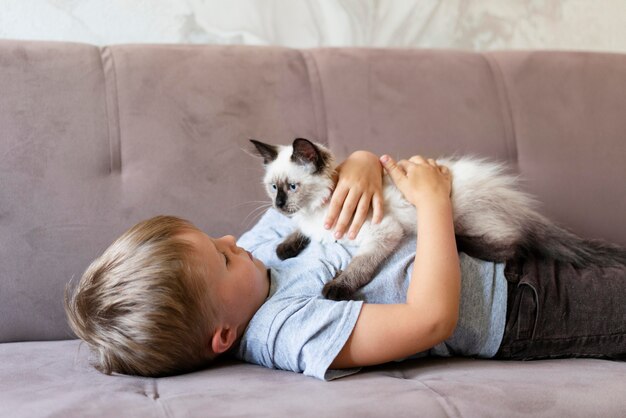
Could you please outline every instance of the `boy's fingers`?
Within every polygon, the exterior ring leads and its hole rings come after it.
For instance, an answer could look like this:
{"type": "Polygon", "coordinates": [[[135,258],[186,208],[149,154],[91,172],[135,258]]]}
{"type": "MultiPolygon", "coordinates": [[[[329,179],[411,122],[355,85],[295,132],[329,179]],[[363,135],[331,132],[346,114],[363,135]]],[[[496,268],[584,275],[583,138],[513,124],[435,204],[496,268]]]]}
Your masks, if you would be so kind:
{"type": "Polygon", "coordinates": [[[377,195],[374,195],[372,200],[373,212],[373,216],[372,220],[374,224],[379,224],[382,220],[384,214],[383,205],[383,201],[382,197],[379,194],[375,194],[377,195]]]}
{"type": "Polygon", "coordinates": [[[348,194],[343,203],[340,214],[335,227],[335,233],[334,235],[336,239],[342,238],[353,215],[357,206],[358,202],[354,192],[350,191],[348,194]]]}
{"type": "Polygon", "coordinates": [[[383,155],[380,160],[383,166],[394,182],[398,181],[406,175],[405,170],[394,161],[391,157],[387,155],[383,155]]]}
{"type": "Polygon", "coordinates": [[[329,205],[329,209],[324,223],[324,227],[329,230],[335,223],[342,208],[347,195],[349,190],[342,187],[339,188],[336,188],[332,194],[331,200],[329,205]]]}
{"type": "Polygon", "coordinates": [[[348,239],[355,239],[367,217],[370,205],[371,199],[367,196],[363,195],[359,202],[350,227],[348,234],[348,239]]]}
{"type": "Polygon", "coordinates": [[[416,164],[426,164],[426,160],[421,156],[419,155],[415,155],[410,158],[409,161],[416,164]]]}

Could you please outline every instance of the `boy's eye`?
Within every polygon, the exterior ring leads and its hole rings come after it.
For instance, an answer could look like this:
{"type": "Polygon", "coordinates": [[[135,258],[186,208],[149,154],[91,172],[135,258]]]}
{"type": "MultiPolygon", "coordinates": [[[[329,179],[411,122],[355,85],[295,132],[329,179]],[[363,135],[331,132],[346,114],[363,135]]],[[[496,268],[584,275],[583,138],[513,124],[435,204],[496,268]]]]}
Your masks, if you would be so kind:
{"type": "Polygon", "coordinates": [[[293,191],[297,190],[297,184],[293,183],[289,184],[289,188],[292,192],[293,191]]]}

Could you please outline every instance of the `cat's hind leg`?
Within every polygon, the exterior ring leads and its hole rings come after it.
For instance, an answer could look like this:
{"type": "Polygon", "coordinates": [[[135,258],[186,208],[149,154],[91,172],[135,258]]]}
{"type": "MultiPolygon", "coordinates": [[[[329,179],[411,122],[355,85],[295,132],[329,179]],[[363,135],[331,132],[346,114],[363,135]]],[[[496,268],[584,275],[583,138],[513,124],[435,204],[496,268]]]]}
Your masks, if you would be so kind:
{"type": "Polygon", "coordinates": [[[276,252],[277,256],[282,260],[295,257],[307,247],[310,242],[310,240],[307,236],[303,235],[300,230],[296,230],[286,237],[284,241],[276,247],[276,252]]]}
{"type": "Polygon", "coordinates": [[[456,235],[456,240],[457,250],[475,258],[481,259],[486,261],[501,262],[509,260],[514,257],[516,250],[516,245],[506,242],[496,243],[495,240],[490,241],[485,239],[482,237],[477,237],[460,235],[456,235]]]}

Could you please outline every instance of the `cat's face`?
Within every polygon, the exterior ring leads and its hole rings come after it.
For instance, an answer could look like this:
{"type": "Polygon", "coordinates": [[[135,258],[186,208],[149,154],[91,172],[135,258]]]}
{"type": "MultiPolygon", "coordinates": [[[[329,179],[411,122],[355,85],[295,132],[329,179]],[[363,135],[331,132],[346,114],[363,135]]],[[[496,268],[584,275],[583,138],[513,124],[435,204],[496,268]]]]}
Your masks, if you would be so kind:
{"type": "Polygon", "coordinates": [[[252,140],[258,155],[263,157],[266,170],[264,181],[267,192],[271,199],[274,207],[285,215],[290,216],[302,210],[315,210],[326,203],[332,191],[333,183],[334,161],[329,151],[322,146],[311,142],[305,139],[297,138],[290,146],[275,146],[252,140]]]}

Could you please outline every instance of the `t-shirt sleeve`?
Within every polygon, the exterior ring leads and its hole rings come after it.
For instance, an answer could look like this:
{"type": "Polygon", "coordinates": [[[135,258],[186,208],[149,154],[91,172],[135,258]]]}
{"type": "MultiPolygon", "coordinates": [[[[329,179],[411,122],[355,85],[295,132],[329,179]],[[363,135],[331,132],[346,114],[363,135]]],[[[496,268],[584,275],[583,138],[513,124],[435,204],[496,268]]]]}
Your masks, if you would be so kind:
{"type": "Polygon", "coordinates": [[[299,297],[268,301],[257,313],[248,326],[240,345],[238,356],[245,361],[262,365],[266,367],[297,372],[323,380],[329,380],[355,373],[360,369],[329,370],[329,366],[342,349],[353,330],[359,315],[363,301],[332,301],[317,297],[299,297]]]}
{"type": "Polygon", "coordinates": [[[350,301],[338,302],[317,298],[295,304],[299,308],[279,325],[273,340],[267,341],[273,348],[275,364],[282,369],[301,371],[306,375],[325,380],[331,380],[357,372],[358,369],[329,370],[330,365],[341,350],[352,333],[363,303],[359,301],[350,301]]]}

